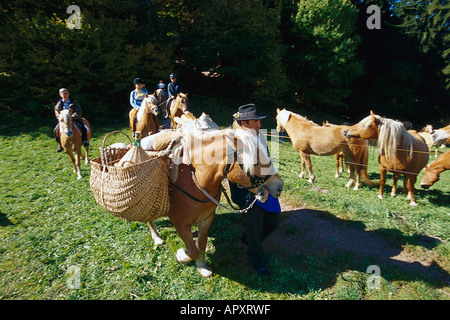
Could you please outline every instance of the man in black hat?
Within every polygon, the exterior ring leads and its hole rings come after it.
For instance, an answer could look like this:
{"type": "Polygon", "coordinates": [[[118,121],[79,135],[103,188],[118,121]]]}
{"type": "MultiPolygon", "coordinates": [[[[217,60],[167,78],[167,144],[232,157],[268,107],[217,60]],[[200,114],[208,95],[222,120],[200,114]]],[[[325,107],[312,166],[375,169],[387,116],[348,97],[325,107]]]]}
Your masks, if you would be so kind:
{"type": "MultiPolygon", "coordinates": [[[[271,273],[264,260],[264,254],[262,246],[262,241],[278,224],[280,219],[278,214],[281,210],[278,199],[273,197],[269,194],[266,202],[256,201],[255,205],[244,214],[245,226],[245,230],[242,237],[242,241],[248,246],[248,256],[251,263],[258,273],[264,276],[270,276],[271,273]]],[[[260,112],[254,104],[248,104],[239,107],[238,112],[234,114],[234,122],[233,127],[251,131],[258,136],[261,127],[260,120],[268,117],[260,112]]],[[[255,195],[247,190],[239,187],[236,184],[229,181],[231,195],[233,201],[242,209],[247,208],[253,202],[255,195]]]]}

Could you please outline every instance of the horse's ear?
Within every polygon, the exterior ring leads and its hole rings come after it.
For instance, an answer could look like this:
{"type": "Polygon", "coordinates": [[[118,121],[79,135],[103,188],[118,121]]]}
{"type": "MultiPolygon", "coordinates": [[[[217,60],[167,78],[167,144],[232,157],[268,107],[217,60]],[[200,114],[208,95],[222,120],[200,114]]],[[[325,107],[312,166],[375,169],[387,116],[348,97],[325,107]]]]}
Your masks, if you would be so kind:
{"type": "Polygon", "coordinates": [[[375,115],[373,111],[371,109],[370,113],[373,117],[375,115]]]}
{"type": "Polygon", "coordinates": [[[146,98],[149,96],[147,92],[145,95],[146,98]]]}
{"type": "Polygon", "coordinates": [[[277,114],[281,111],[280,110],[278,107],[277,110],[276,108],[277,114]]]}

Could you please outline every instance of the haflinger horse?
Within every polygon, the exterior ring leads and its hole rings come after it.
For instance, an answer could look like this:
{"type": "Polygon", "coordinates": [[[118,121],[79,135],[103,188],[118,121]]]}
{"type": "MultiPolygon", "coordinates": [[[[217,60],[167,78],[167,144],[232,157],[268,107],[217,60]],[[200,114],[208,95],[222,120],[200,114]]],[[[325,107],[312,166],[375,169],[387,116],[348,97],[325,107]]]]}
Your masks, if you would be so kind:
{"type": "Polygon", "coordinates": [[[450,170],[450,149],[444,153],[436,158],[436,159],[424,168],[422,180],[420,184],[422,188],[427,189],[439,180],[439,176],[443,171],[450,170]]]}
{"type": "MultiPolygon", "coordinates": [[[[417,133],[425,140],[425,141],[429,149],[430,155],[432,151],[432,147],[437,145],[433,139],[432,135],[434,131],[432,127],[432,125],[426,125],[422,130],[417,133]]],[[[435,151],[435,159],[438,155],[438,148],[436,148],[435,151]]]]}
{"type": "Polygon", "coordinates": [[[437,145],[448,144],[450,143],[450,125],[446,125],[448,126],[435,130],[432,134],[433,139],[437,145]]]}
{"type": "MultiPolygon", "coordinates": [[[[89,146],[84,147],[85,149],[85,153],[84,155],[81,148],[82,146],[82,142],[80,129],[73,122],[70,114],[70,110],[65,109],[60,112],[58,117],[59,125],[59,132],[55,133],[60,136],[60,141],[61,145],[65,151],[69,156],[74,167],[74,173],[77,173],[77,179],[82,179],[81,170],[81,163],[80,159],[85,159],[85,163],[88,164],[89,162],[89,146]],[[75,153],[75,156],[72,154],[75,153]]],[[[91,135],[91,130],[89,122],[84,118],[82,118],[83,122],[87,129],[87,138],[89,142],[91,135]]]]}
{"type": "MultiPolygon", "coordinates": [[[[253,193],[267,196],[267,192],[276,197],[280,196],[283,189],[284,183],[274,168],[265,146],[260,147],[259,140],[249,132],[242,130],[224,129],[203,132],[187,132],[182,135],[181,155],[177,158],[181,161],[171,160],[178,163],[178,173],[175,181],[170,181],[169,193],[170,197],[170,208],[168,216],[186,247],[178,250],[175,256],[179,262],[189,262],[195,259],[197,268],[202,276],[209,277],[212,273],[205,260],[205,253],[209,228],[215,217],[215,211],[219,203],[221,192],[221,183],[225,178],[247,189],[253,193]],[[198,224],[198,239],[196,244],[193,238],[191,229],[194,224],[198,224]]],[[[151,223],[147,223],[152,233],[152,237],[155,243],[162,243],[158,234],[151,223]]]]}
{"type": "Polygon", "coordinates": [[[328,126],[320,126],[302,116],[286,110],[281,110],[277,109],[277,129],[279,132],[286,131],[292,142],[292,147],[300,153],[302,170],[299,176],[301,178],[306,177],[305,165],[309,172],[309,182],[314,182],[315,178],[312,169],[310,155],[326,156],[333,155],[343,151],[346,155],[350,169],[349,180],[346,186],[349,187],[355,185],[354,190],[358,190],[361,185],[361,176],[366,184],[370,185],[374,184],[367,175],[368,151],[368,142],[363,139],[348,139],[344,136],[344,132],[349,126],[342,125],[328,126]],[[357,179],[355,184],[354,175],[355,169],[357,174],[357,179]]]}
{"type": "Polygon", "coordinates": [[[153,95],[146,94],[145,98],[144,98],[138,111],[134,108],[129,112],[130,128],[133,135],[137,131],[141,131],[141,139],[149,135],[159,132],[160,125],[157,116],[160,111],[158,107],[157,100],[153,95]]]}
{"type": "Polygon", "coordinates": [[[179,93],[176,98],[172,101],[169,107],[169,116],[171,120],[171,128],[176,130],[179,126],[179,124],[175,121],[175,117],[179,117],[180,119],[183,114],[187,116],[189,118],[194,120],[196,118],[188,111],[187,102],[187,94],[181,93],[179,93]]]}
{"type": "MultiPolygon", "coordinates": [[[[340,177],[340,173],[345,171],[344,170],[344,166],[349,174],[350,172],[350,168],[347,161],[346,160],[345,153],[342,151],[335,154],[335,177],[338,178],[340,177]]],[[[337,125],[330,123],[329,123],[327,119],[323,124],[324,127],[335,126],[337,125]]]]}
{"type": "Polygon", "coordinates": [[[370,115],[348,129],[345,133],[347,137],[356,137],[366,139],[374,139],[378,141],[379,153],[378,159],[380,174],[380,185],[378,198],[383,200],[383,191],[385,184],[388,171],[393,173],[393,187],[391,192],[391,196],[396,196],[397,190],[397,182],[400,174],[403,174],[404,178],[403,192],[408,194],[408,198],[411,205],[417,205],[414,193],[414,186],[419,172],[424,168],[428,161],[429,157],[429,152],[425,140],[414,130],[407,131],[402,123],[391,119],[383,118],[375,114],[371,111],[370,115]]]}
{"type": "Polygon", "coordinates": [[[165,94],[163,89],[157,89],[154,93],[153,95],[156,97],[157,101],[157,105],[160,110],[162,110],[163,117],[164,116],[165,116],[167,112],[167,109],[165,108],[165,104],[168,99],[168,96],[165,94]]]}

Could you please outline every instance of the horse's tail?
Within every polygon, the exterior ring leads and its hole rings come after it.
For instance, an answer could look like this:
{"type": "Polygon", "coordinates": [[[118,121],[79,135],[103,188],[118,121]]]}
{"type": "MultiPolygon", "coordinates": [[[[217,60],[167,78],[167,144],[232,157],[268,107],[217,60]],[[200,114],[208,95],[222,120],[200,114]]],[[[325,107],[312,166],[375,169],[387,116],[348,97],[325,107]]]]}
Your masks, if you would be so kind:
{"type": "Polygon", "coordinates": [[[379,185],[379,181],[377,182],[372,181],[368,176],[367,172],[368,170],[369,148],[369,144],[367,140],[365,145],[363,153],[361,159],[361,176],[366,185],[373,186],[379,185]]]}

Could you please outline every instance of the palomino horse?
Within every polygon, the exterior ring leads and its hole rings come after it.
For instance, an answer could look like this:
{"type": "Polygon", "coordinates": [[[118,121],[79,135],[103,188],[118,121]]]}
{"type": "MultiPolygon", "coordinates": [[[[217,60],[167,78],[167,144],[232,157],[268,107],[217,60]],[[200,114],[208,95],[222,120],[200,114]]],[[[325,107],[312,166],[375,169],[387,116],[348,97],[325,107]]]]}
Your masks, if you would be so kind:
{"type": "Polygon", "coordinates": [[[159,132],[159,122],[157,116],[160,111],[157,104],[157,99],[152,95],[145,94],[147,95],[142,102],[140,107],[137,112],[134,108],[129,112],[130,128],[133,134],[137,131],[141,131],[141,139],[149,135],[159,132]]]}
{"type": "Polygon", "coordinates": [[[436,158],[433,162],[426,166],[423,172],[423,178],[420,184],[422,188],[427,189],[433,185],[433,184],[439,180],[439,176],[442,172],[446,170],[450,170],[450,149],[444,153],[436,158]]]}
{"type": "MultiPolygon", "coordinates": [[[[171,120],[171,128],[175,130],[178,126],[177,122],[175,121],[175,117],[177,117],[182,118],[180,117],[184,114],[189,117],[187,118],[192,118],[192,115],[188,110],[187,105],[187,94],[179,93],[176,98],[172,101],[169,107],[170,111],[169,112],[169,116],[171,120]]],[[[193,117],[194,120],[196,118],[194,117],[193,117]]]]}
{"type": "Polygon", "coordinates": [[[324,156],[333,155],[343,151],[349,160],[350,173],[349,180],[346,186],[350,187],[355,184],[354,177],[355,168],[357,173],[357,180],[354,189],[357,190],[361,185],[360,179],[361,175],[366,184],[371,185],[375,184],[367,177],[368,149],[368,142],[363,139],[348,139],[344,136],[344,132],[349,126],[342,125],[330,126],[321,126],[299,115],[284,109],[282,110],[277,109],[277,131],[286,131],[290,138],[294,149],[300,153],[302,169],[299,177],[304,178],[306,174],[305,165],[309,172],[309,182],[314,182],[315,178],[312,170],[312,166],[310,158],[310,154],[324,156]]]}
{"type": "MultiPolygon", "coordinates": [[[[345,157],[345,153],[342,151],[335,154],[335,177],[338,178],[340,177],[340,173],[345,171],[344,170],[344,166],[346,168],[348,173],[350,173],[350,169],[345,157]]],[[[335,126],[337,125],[330,123],[326,120],[323,124],[324,127],[335,126]]]]}
{"type": "Polygon", "coordinates": [[[450,125],[447,126],[434,131],[432,134],[433,139],[437,145],[448,144],[450,143],[450,125]]]}
{"type": "Polygon", "coordinates": [[[157,105],[160,110],[162,110],[163,117],[164,116],[165,116],[167,112],[167,110],[165,107],[166,101],[168,100],[168,96],[165,94],[163,89],[157,89],[154,93],[153,95],[156,97],[157,101],[157,105]]]}
{"type": "MultiPolygon", "coordinates": [[[[260,144],[255,136],[243,130],[226,129],[209,131],[202,133],[184,133],[182,140],[182,156],[179,157],[178,176],[175,181],[171,181],[171,186],[169,190],[170,202],[169,218],[174,225],[178,234],[185,244],[186,248],[181,248],[176,252],[176,257],[179,262],[187,262],[195,260],[197,268],[203,277],[209,277],[212,273],[205,260],[205,253],[209,228],[214,219],[216,207],[218,206],[221,194],[221,183],[225,178],[238,184],[256,194],[268,192],[277,198],[282,192],[284,183],[276,172],[266,151],[265,147],[258,147],[260,144]],[[198,224],[198,239],[196,244],[193,238],[191,229],[194,224],[198,224]]],[[[151,223],[147,223],[150,228],[155,243],[161,242],[159,236],[151,223]]]]}
{"type": "Polygon", "coordinates": [[[429,149],[431,155],[432,149],[432,147],[435,146],[435,152],[434,157],[436,158],[438,155],[439,154],[437,145],[433,139],[432,135],[434,132],[432,125],[426,125],[418,134],[424,139],[429,149]]]}
{"type": "Polygon", "coordinates": [[[414,130],[407,131],[402,123],[375,115],[371,110],[371,115],[365,118],[355,125],[350,127],[345,133],[347,137],[357,137],[365,139],[374,139],[378,140],[378,145],[380,149],[378,158],[380,174],[380,185],[378,198],[383,199],[383,191],[388,170],[393,173],[393,186],[391,195],[395,197],[397,190],[397,182],[400,174],[404,174],[404,181],[403,192],[408,194],[408,198],[411,205],[417,205],[414,193],[414,186],[419,172],[424,168],[428,161],[429,157],[429,151],[424,139],[414,130]]]}
{"type": "MultiPolygon", "coordinates": [[[[89,150],[89,146],[85,147],[85,155],[83,155],[81,148],[82,144],[81,133],[78,127],[74,123],[71,118],[70,111],[68,110],[62,110],[59,114],[58,118],[59,124],[59,132],[55,133],[60,136],[60,142],[65,151],[69,156],[74,167],[74,170],[77,174],[77,179],[82,179],[81,170],[81,164],[80,159],[85,159],[85,163],[88,164],[89,162],[89,158],[88,154],[89,150]],[[75,153],[75,156],[72,154],[75,153]]],[[[82,118],[84,124],[87,128],[87,138],[89,142],[91,135],[91,130],[89,122],[84,118],[82,118]]]]}

